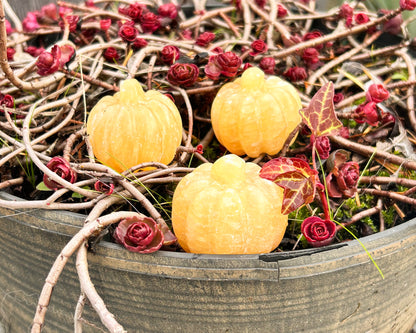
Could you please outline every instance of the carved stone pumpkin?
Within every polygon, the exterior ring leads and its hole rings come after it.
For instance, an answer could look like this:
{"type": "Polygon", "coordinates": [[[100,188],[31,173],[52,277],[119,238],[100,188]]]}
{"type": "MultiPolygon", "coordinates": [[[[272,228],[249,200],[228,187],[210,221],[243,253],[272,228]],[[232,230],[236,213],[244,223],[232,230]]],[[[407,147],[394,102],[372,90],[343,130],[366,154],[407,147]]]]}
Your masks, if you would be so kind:
{"type": "Polygon", "coordinates": [[[214,163],[205,163],[196,168],[193,172],[185,176],[179,183],[174,193],[172,205],[172,221],[174,232],[182,248],[187,252],[211,254],[245,254],[268,253],[277,247],[283,238],[287,224],[287,215],[281,215],[281,209],[283,194],[283,190],[271,181],[259,177],[260,166],[253,163],[247,163],[241,158],[231,153],[220,158],[214,163]]]}
{"type": "Polygon", "coordinates": [[[289,135],[302,120],[298,112],[301,107],[301,101],[297,90],[289,83],[275,76],[269,76],[265,81],[263,71],[256,67],[251,67],[243,72],[241,77],[232,82],[225,84],[219,91],[214,100],[211,110],[211,119],[214,132],[219,142],[232,153],[239,155],[247,155],[254,158],[264,153],[275,156],[282,148],[284,143],[289,135]]]}
{"type": "Polygon", "coordinates": [[[120,172],[144,162],[160,162],[166,164],[170,163],[173,159],[182,139],[182,123],[179,111],[173,102],[168,97],[157,91],[151,89],[145,93],[137,79],[128,79],[121,83],[120,91],[112,96],[105,96],[94,106],[89,115],[87,122],[87,130],[94,154],[98,161],[120,172]]]}

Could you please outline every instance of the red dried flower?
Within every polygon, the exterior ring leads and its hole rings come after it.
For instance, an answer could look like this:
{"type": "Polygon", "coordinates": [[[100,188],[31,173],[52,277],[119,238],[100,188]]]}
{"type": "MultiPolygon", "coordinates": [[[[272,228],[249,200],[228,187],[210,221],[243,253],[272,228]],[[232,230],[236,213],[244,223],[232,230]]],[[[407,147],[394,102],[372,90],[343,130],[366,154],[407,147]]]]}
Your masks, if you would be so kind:
{"type": "Polygon", "coordinates": [[[387,89],[385,88],[383,84],[371,84],[368,89],[366,93],[366,97],[367,101],[372,102],[379,103],[384,101],[388,99],[389,97],[389,93],[387,89]]]}
{"type": "Polygon", "coordinates": [[[415,9],[416,7],[416,0],[400,0],[400,8],[404,10],[408,10],[411,11],[415,9]]]}
{"type": "Polygon", "coordinates": [[[178,14],[178,10],[176,5],[172,3],[167,3],[160,6],[159,6],[158,10],[158,14],[163,17],[166,17],[172,19],[172,20],[176,18],[178,14]]]}
{"type": "Polygon", "coordinates": [[[37,20],[37,17],[35,13],[33,12],[28,12],[22,22],[23,30],[27,32],[32,32],[38,29],[39,29],[40,26],[37,20]]]}
{"type": "Polygon", "coordinates": [[[106,31],[110,28],[112,22],[110,18],[108,19],[101,19],[100,22],[100,26],[101,30],[106,31]]]}
{"type": "MultiPolygon", "coordinates": [[[[77,175],[75,171],[71,167],[68,161],[61,157],[53,157],[46,165],[50,170],[54,172],[62,178],[70,183],[74,183],[77,179],[77,175]]],[[[56,190],[63,187],[63,186],[57,183],[51,179],[45,174],[43,177],[43,182],[48,188],[52,190],[56,190]]]]}
{"type": "Polygon", "coordinates": [[[335,93],[333,99],[334,103],[336,104],[340,102],[344,99],[344,95],[341,93],[335,93]]]}
{"type": "Polygon", "coordinates": [[[164,241],[164,236],[156,222],[151,218],[139,216],[135,216],[124,219],[119,223],[114,232],[114,237],[116,241],[130,251],[141,253],[151,253],[160,249],[164,241]]]}
{"type": "Polygon", "coordinates": [[[287,10],[283,5],[279,4],[278,3],[278,7],[277,16],[278,18],[282,18],[286,16],[287,14],[287,10]]]}
{"type": "Polygon", "coordinates": [[[58,11],[57,7],[55,3],[50,3],[41,7],[41,16],[44,17],[45,17],[54,21],[57,21],[58,19],[58,11]]]}
{"type": "Polygon", "coordinates": [[[144,32],[152,33],[157,30],[160,26],[161,24],[159,18],[159,16],[151,12],[146,12],[146,13],[142,15],[141,20],[140,19],[141,26],[144,32]]]}
{"type": "Polygon", "coordinates": [[[113,182],[111,181],[107,181],[99,180],[94,183],[94,189],[99,192],[103,193],[107,195],[111,195],[113,193],[114,187],[115,187],[113,182]]]}
{"type": "Polygon", "coordinates": [[[263,57],[260,62],[259,65],[260,68],[267,74],[274,74],[275,70],[274,70],[276,63],[275,59],[272,57],[263,57]]]}
{"type": "Polygon", "coordinates": [[[42,76],[50,75],[50,74],[54,73],[58,70],[60,66],[61,50],[59,46],[55,45],[51,50],[51,52],[43,51],[45,52],[41,53],[36,62],[38,69],[37,73],[42,76]]]}
{"type": "Polygon", "coordinates": [[[6,95],[0,94],[0,105],[3,105],[8,108],[14,108],[14,99],[11,95],[7,94],[6,95]]]}
{"type": "Polygon", "coordinates": [[[179,59],[180,55],[180,51],[178,47],[171,45],[166,45],[168,46],[164,46],[161,52],[160,57],[162,61],[166,64],[171,65],[177,60],[179,59]]]}
{"type": "Polygon", "coordinates": [[[221,75],[228,77],[233,77],[237,75],[237,73],[241,66],[242,62],[241,58],[236,54],[230,51],[227,52],[210,56],[208,63],[205,67],[205,73],[209,78],[213,80],[217,80],[221,75]]]}
{"type": "Polygon", "coordinates": [[[215,39],[216,36],[215,33],[209,32],[204,32],[198,36],[195,43],[200,46],[205,47],[211,42],[215,39]]]}
{"type": "Polygon", "coordinates": [[[251,43],[251,47],[252,51],[249,53],[251,56],[255,56],[259,54],[263,54],[263,53],[267,52],[268,48],[267,44],[263,41],[263,40],[260,39],[256,40],[251,43]]]}
{"type": "Polygon", "coordinates": [[[330,173],[326,176],[326,180],[328,191],[328,195],[335,198],[348,197],[346,198],[353,197],[357,191],[357,186],[359,178],[359,167],[358,163],[352,161],[343,163],[337,163],[335,160],[335,165],[330,173]]]}
{"type": "MultiPolygon", "coordinates": [[[[306,41],[322,37],[322,33],[318,30],[314,30],[305,34],[302,39],[304,40],[302,41],[306,41]]],[[[315,49],[319,50],[323,48],[323,44],[319,44],[315,46],[315,49]]]]}
{"type": "Polygon", "coordinates": [[[369,20],[369,18],[367,14],[361,12],[356,14],[355,13],[354,19],[356,23],[360,25],[361,24],[367,23],[369,20]]]}
{"type": "Polygon", "coordinates": [[[319,63],[319,53],[317,49],[315,48],[307,48],[303,51],[302,58],[308,66],[310,66],[319,63]]]}
{"type": "Polygon", "coordinates": [[[326,159],[329,157],[330,149],[331,151],[331,146],[329,138],[326,136],[318,136],[320,137],[316,137],[315,140],[316,149],[319,155],[320,159],[326,159]]]}
{"type": "Polygon", "coordinates": [[[347,3],[345,3],[341,5],[339,11],[339,16],[346,19],[346,18],[354,16],[353,15],[353,13],[354,9],[347,3]]]}
{"type": "Polygon", "coordinates": [[[325,246],[331,244],[335,236],[336,232],[336,225],[333,221],[329,220],[324,220],[317,216],[312,216],[307,218],[302,222],[301,227],[301,232],[305,237],[309,245],[313,247],[320,247],[325,246]]]}
{"type": "MultiPolygon", "coordinates": [[[[403,23],[403,18],[401,13],[388,20],[388,21],[383,23],[382,27],[383,31],[389,33],[393,35],[397,35],[401,33],[402,29],[401,27],[403,23]]],[[[382,9],[381,8],[380,13],[384,15],[391,13],[393,11],[382,9]]]]}
{"type": "Polygon", "coordinates": [[[115,62],[118,60],[119,60],[120,56],[117,50],[113,47],[110,47],[105,50],[103,55],[106,60],[108,61],[115,62]]]}
{"type": "Polygon", "coordinates": [[[307,77],[306,69],[303,67],[299,67],[295,66],[290,68],[285,72],[282,74],[292,82],[295,82],[302,81],[306,80],[308,76],[307,77]]]}
{"type": "Polygon", "coordinates": [[[134,3],[130,5],[125,9],[124,14],[128,16],[135,22],[140,22],[142,16],[147,10],[147,9],[146,5],[137,3],[134,3]]]}
{"type": "Polygon", "coordinates": [[[118,36],[122,38],[124,41],[129,43],[134,42],[138,34],[138,30],[137,29],[134,25],[134,22],[126,22],[120,26],[118,33],[118,36]]]}
{"type": "Polygon", "coordinates": [[[59,25],[63,31],[65,27],[65,23],[66,21],[69,26],[69,31],[71,32],[75,32],[77,28],[77,25],[79,20],[79,16],[75,15],[68,15],[64,17],[62,21],[59,21],[59,25]]]}
{"type": "Polygon", "coordinates": [[[167,79],[171,84],[188,87],[194,84],[198,78],[199,74],[199,68],[195,64],[185,63],[176,63],[171,66],[167,74],[167,79]]]}
{"type": "Polygon", "coordinates": [[[367,102],[369,103],[359,105],[354,111],[355,112],[355,116],[354,118],[357,123],[362,123],[366,122],[367,123],[371,126],[377,126],[378,124],[379,116],[377,106],[375,102],[367,102]]]}
{"type": "Polygon", "coordinates": [[[183,38],[183,39],[187,40],[191,40],[193,39],[193,35],[191,30],[190,29],[186,29],[182,31],[181,35],[183,38]]]}
{"type": "Polygon", "coordinates": [[[132,44],[133,49],[137,50],[142,48],[148,45],[148,43],[145,39],[141,38],[136,38],[132,44]]]}
{"type": "Polygon", "coordinates": [[[16,52],[16,50],[15,49],[11,47],[7,47],[7,60],[9,61],[13,61],[14,59],[14,55],[16,52]]]}

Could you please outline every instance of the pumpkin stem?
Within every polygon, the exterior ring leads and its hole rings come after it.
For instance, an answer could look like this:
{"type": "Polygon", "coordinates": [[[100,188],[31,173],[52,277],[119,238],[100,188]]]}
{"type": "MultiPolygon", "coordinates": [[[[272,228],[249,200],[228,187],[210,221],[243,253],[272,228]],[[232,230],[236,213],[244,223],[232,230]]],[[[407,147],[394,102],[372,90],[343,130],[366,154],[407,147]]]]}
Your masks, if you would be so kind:
{"type": "Polygon", "coordinates": [[[253,89],[261,89],[264,84],[264,72],[260,69],[256,67],[251,67],[247,69],[246,69],[242,75],[241,80],[241,84],[242,88],[253,89]]]}
{"type": "Polygon", "coordinates": [[[245,161],[241,158],[233,154],[229,154],[231,155],[226,155],[217,160],[213,165],[211,171],[211,176],[217,181],[221,184],[229,184],[227,185],[237,184],[241,183],[245,178],[245,161]]]}
{"type": "Polygon", "coordinates": [[[145,94],[139,82],[135,79],[127,79],[121,83],[119,97],[120,95],[120,102],[128,104],[133,103],[137,103],[137,101],[143,99],[145,94]]]}

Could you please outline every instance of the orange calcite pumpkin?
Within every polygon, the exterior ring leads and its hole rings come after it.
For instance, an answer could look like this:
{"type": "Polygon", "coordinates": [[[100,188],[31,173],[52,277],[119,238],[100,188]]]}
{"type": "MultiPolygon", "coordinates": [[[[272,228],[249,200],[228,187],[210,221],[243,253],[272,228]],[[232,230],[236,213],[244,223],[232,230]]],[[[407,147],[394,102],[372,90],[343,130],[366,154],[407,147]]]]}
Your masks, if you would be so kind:
{"type": "Polygon", "coordinates": [[[105,96],[92,108],[87,121],[87,130],[94,154],[98,161],[120,172],[144,162],[160,162],[166,164],[170,163],[173,159],[182,139],[182,122],[179,111],[170,98],[155,90],[144,92],[139,82],[134,79],[128,79],[121,83],[120,91],[112,96],[105,96]]]}
{"type": "Polygon", "coordinates": [[[297,90],[289,83],[275,76],[270,76],[265,80],[263,71],[256,67],[251,67],[243,72],[241,77],[232,82],[225,84],[219,91],[214,100],[211,110],[211,117],[214,133],[221,144],[234,154],[241,155],[245,154],[253,158],[257,157],[263,153],[274,155],[280,151],[289,135],[301,121],[299,110],[301,106],[301,101],[297,90]]]}
{"type": "Polygon", "coordinates": [[[231,153],[220,158],[214,163],[205,163],[196,168],[193,172],[185,176],[179,183],[174,193],[172,205],[172,223],[175,234],[182,248],[188,252],[210,254],[245,254],[268,253],[277,247],[283,238],[287,225],[287,215],[280,214],[283,197],[283,190],[271,181],[259,177],[260,166],[253,163],[247,163],[241,158],[231,153]]]}

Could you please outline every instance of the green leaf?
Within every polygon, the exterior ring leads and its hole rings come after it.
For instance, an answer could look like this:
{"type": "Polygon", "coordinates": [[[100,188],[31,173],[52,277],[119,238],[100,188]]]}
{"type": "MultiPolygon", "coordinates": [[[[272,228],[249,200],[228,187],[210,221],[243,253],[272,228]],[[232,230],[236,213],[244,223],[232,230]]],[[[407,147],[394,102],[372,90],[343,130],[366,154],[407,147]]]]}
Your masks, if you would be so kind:
{"type": "Polygon", "coordinates": [[[53,191],[45,185],[43,181],[37,185],[36,188],[37,190],[42,191],[53,191]]]}
{"type": "Polygon", "coordinates": [[[312,98],[309,106],[300,110],[300,114],[304,123],[308,126],[314,136],[318,137],[321,136],[325,136],[336,135],[342,126],[342,122],[336,117],[333,99],[334,95],[334,87],[332,82],[328,82],[318,90],[318,91],[312,98]]]}

